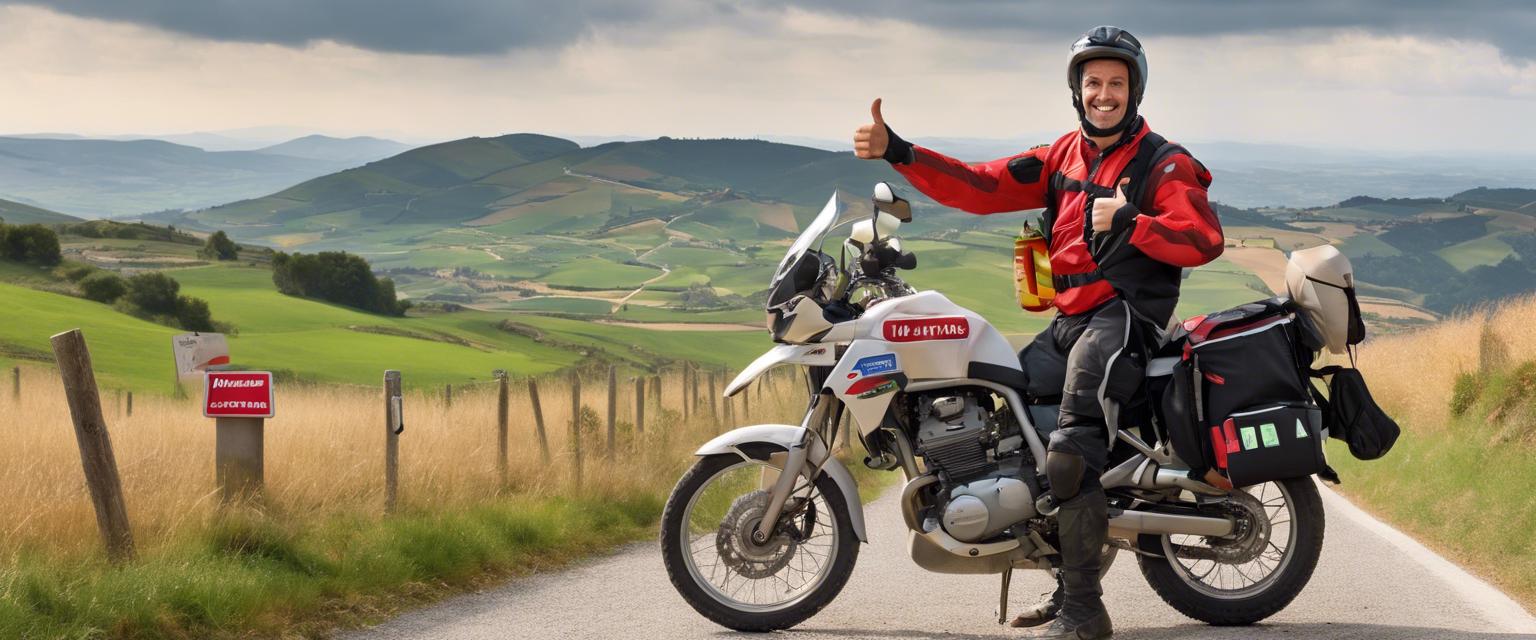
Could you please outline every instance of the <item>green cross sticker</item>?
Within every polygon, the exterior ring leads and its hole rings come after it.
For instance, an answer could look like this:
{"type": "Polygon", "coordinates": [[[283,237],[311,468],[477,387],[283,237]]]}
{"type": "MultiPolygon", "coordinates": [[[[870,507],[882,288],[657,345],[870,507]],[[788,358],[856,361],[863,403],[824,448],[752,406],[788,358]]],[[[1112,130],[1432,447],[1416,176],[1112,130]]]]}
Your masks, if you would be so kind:
{"type": "Polygon", "coordinates": [[[1296,435],[1297,439],[1309,437],[1308,434],[1301,421],[1298,419],[1296,422],[1296,435]]]}
{"type": "Polygon", "coordinates": [[[1255,427],[1250,426],[1241,428],[1241,436],[1244,450],[1253,450],[1259,447],[1258,439],[1255,427]]]}

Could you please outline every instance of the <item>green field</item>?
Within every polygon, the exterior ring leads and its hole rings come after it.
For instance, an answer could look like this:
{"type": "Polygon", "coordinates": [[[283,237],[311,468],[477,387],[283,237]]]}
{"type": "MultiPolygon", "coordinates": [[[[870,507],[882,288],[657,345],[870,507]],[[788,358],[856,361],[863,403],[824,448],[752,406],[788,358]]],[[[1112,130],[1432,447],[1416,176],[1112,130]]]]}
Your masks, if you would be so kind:
{"type": "MultiPolygon", "coordinates": [[[[398,318],[374,315],[331,304],[282,295],[273,288],[269,270],[218,266],[171,271],[181,284],[183,293],[208,300],[216,319],[236,325],[237,333],[229,337],[232,360],[237,366],[286,372],[297,378],[316,382],[374,384],[385,369],[402,369],[409,385],[435,385],[488,379],[494,369],[505,369],[517,375],[541,374],[574,365],[586,357],[601,357],[645,368],[663,360],[687,359],[739,368],[770,346],[765,332],[729,333],[658,331],[531,315],[470,311],[398,318]],[[499,327],[508,318],[541,330],[543,342],[499,327]]],[[[104,386],[164,393],[171,390],[170,337],[182,331],[123,315],[104,304],[9,284],[0,284],[0,298],[26,310],[0,325],[0,358],[51,361],[48,335],[81,327],[92,349],[98,376],[104,386]]],[[[6,263],[2,271],[28,273],[26,268],[6,263]]],[[[601,301],[571,300],[579,305],[608,305],[601,301]]]]}
{"type": "Polygon", "coordinates": [[[765,313],[761,308],[754,308],[719,310],[701,310],[695,311],[629,304],[615,315],[613,319],[634,322],[729,323],[738,323],[761,325],[764,319],[765,313]]]}
{"type": "Polygon", "coordinates": [[[1434,253],[1459,270],[1464,272],[1476,266],[1497,264],[1512,253],[1513,249],[1494,233],[1439,249],[1434,253]]]}
{"type": "Polygon", "coordinates": [[[551,296],[521,299],[501,305],[506,309],[521,311],[541,311],[583,315],[608,315],[612,310],[612,304],[607,301],[587,298],[551,296]]]}

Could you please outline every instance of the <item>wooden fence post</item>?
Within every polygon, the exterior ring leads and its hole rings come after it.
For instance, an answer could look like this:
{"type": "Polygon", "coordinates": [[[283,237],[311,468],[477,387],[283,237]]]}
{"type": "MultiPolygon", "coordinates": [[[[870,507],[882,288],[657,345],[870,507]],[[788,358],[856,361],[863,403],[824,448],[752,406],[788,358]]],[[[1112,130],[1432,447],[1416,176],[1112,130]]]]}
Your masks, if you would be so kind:
{"type": "Polygon", "coordinates": [[[547,464],[550,459],[550,453],[537,383],[533,378],[528,378],[528,385],[529,393],[535,420],[536,431],[543,460],[547,464]]]}
{"type": "Polygon", "coordinates": [[[658,404],[658,408],[662,408],[664,402],[662,392],[661,380],[662,376],[660,375],[656,375],[651,377],[652,390],[650,395],[654,398],[656,403],[658,404]]]}
{"type": "Polygon", "coordinates": [[[646,380],[644,376],[640,376],[635,379],[635,425],[636,435],[640,435],[644,433],[645,408],[646,380]]]}
{"type": "Polygon", "coordinates": [[[13,366],[13,399],[18,400],[19,402],[21,395],[21,370],[19,366],[13,366]]]}
{"type": "MultiPolygon", "coordinates": [[[[724,394],[723,387],[721,392],[722,396],[721,400],[723,405],[724,415],[724,423],[728,425],[733,425],[735,420],[734,413],[734,402],[732,397],[722,395],[724,394]]],[[[723,384],[727,384],[731,377],[728,371],[722,375],[722,380],[727,381],[723,384]]]]}
{"type": "Polygon", "coordinates": [[[451,383],[446,383],[444,389],[444,397],[445,409],[451,408],[453,399],[453,389],[451,383]]]}
{"type": "Polygon", "coordinates": [[[840,426],[841,431],[840,436],[840,447],[844,450],[851,451],[851,411],[844,409],[840,426]]]}
{"type": "Polygon", "coordinates": [[[690,418],[692,405],[690,401],[690,394],[692,374],[692,368],[685,362],[682,371],[682,383],[681,393],[682,415],[684,422],[690,418]]]}
{"type": "Polygon", "coordinates": [[[133,408],[134,404],[133,399],[133,392],[129,390],[126,394],[126,413],[127,417],[132,417],[133,413],[133,408]]]}
{"type": "Polygon", "coordinates": [[[616,430],[617,387],[616,366],[611,365],[608,371],[608,386],[606,424],[606,457],[612,459],[615,450],[616,430]]]}
{"type": "Polygon", "coordinates": [[[75,329],[51,336],[51,344],[64,386],[80,453],[85,478],[109,558],[114,562],[130,561],[136,554],[119,475],[106,424],[102,415],[98,390],[87,345],[80,330],[75,329]]]}
{"type": "Polygon", "coordinates": [[[583,473],[581,419],[581,383],[578,372],[574,371],[571,374],[571,444],[573,455],[573,480],[576,487],[581,487],[583,473]]]}
{"type": "Polygon", "coordinates": [[[508,375],[506,371],[498,369],[492,373],[498,383],[497,420],[497,466],[499,479],[501,486],[506,487],[508,480],[508,456],[509,390],[508,375]]]}
{"type": "Polygon", "coordinates": [[[396,370],[386,370],[384,374],[385,426],[386,433],[384,470],[385,474],[385,513],[394,513],[397,504],[398,494],[398,462],[399,434],[396,430],[403,428],[401,381],[401,373],[396,370]]]}
{"type": "Polygon", "coordinates": [[[712,421],[716,422],[718,431],[719,415],[717,405],[718,394],[717,391],[717,380],[718,374],[712,370],[709,375],[707,392],[709,396],[710,417],[712,421]]]}

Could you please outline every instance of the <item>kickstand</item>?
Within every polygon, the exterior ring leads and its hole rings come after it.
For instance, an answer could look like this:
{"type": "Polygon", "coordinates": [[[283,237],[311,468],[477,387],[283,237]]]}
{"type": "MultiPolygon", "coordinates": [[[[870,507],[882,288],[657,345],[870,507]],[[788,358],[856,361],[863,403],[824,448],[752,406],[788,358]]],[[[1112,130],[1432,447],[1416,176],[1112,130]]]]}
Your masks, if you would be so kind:
{"type": "Polygon", "coordinates": [[[1013,568],[1010,566],[1001,573],[1001,585],[998,609],[998,624],[1002,625],[1008,622],[1007,612],[1009,591],[1013,572],[1013,568]]]}

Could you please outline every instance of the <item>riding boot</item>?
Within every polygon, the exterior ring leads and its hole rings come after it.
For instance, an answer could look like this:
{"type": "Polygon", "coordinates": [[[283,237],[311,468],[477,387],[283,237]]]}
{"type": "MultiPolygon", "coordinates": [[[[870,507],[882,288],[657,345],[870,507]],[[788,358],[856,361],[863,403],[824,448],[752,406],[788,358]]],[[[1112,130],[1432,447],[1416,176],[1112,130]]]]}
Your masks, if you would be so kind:
{"type": "Polygon", "coordinates": [[[1102,602],[1100,575],[1103,546],[1107,539],[1107,503],[1103,489],[1096,488],[1084,492],[1061,504],[1056,516],[1059,527],[1059,537],[1062,560],[1061,579],[1065,597],[1060,616],[1052,625],[1033,637],[1054,640],[1098,640],[1110,637],[1113,631],[1108,613],[1102,602]]]}
{"type": "Polygon", "coordinates": [[[1046,624],[1058,618],[1064,597],[1064,590],[1059,572],[1056,577],[1056,588],[1047,598],[1033,607],[1022,612],[1009,623],[1009,627],[1033,627],[1046,624]]]}

